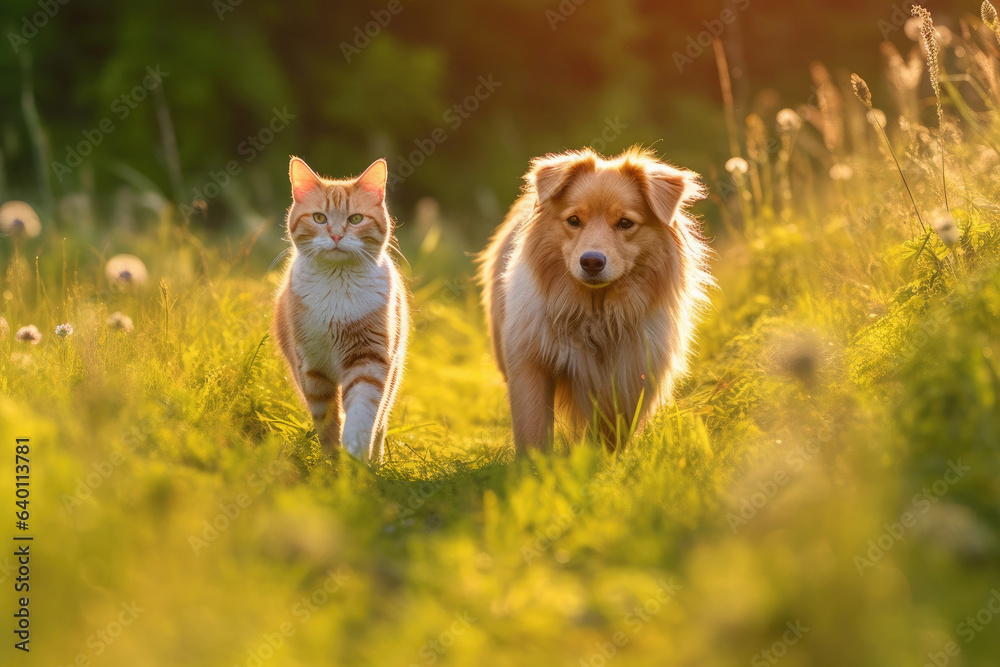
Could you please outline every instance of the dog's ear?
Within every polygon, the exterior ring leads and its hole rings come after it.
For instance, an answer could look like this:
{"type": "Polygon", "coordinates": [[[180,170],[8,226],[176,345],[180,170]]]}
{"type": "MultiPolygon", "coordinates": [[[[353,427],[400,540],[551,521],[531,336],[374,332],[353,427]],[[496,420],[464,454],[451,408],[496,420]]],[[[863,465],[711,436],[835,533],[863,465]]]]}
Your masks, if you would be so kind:
{"type": "Polygon", "coordinates": [[[706,194],[698,175],[692,171],[682,170],[660,162],[646,164],[645,171],[644,194],[653,213],[665,224],[669,225],[673,223],[679,211],[694,202],[705,198],[706,194]]]}
{"type": "Polygon", "coordinates": [[[596,168],[595,156],[588,152],[571,152],[556,155],[552,154],[533,160],[531,170],[526,174],[525,179],[529,185],[533,187],[537,195],[539,203],[544,203],[560,195],[575,177],[581,173],[592,171],[596,168]]]}

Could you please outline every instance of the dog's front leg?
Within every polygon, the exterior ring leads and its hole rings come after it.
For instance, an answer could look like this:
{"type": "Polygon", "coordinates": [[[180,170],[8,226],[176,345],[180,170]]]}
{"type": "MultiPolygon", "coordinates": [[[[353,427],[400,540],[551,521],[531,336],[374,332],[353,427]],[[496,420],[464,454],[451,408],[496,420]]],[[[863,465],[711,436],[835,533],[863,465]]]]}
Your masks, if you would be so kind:
{"type": "Polygon", "coordinates": [[[542,449],[551,443],[554,420],[554,403],[555,383],[553,378],[536,362],[529,360],[518,360],[508,365],[508,387],[510,398],[515,445],[518,453],[523,453],[530,448],[542,449]]]}

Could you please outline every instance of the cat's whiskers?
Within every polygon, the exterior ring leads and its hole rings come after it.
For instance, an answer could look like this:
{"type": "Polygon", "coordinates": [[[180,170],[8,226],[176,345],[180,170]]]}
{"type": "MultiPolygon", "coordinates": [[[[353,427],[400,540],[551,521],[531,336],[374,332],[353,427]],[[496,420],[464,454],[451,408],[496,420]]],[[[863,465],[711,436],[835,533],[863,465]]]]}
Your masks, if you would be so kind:
{"type": "Polygon", "coordinates": [[[399,258],[405,263],[408,268],[412,271],[412,267],[406,258],[401,249],[398,243],[398,239],[394,236],[391,236],[389,240],[388,246],[388,250],[394,251],[399,258]]]}
{"type": "Polygon", "coordinates": [[[281,260],[289,254],[290,248],[287,247],[278,254],[270,264],[266,272],[269,273],[279,262],[281,260]]]}
{"type": "Polygon", "coordinates": [[[373,264],[377,264],[378,262],[377,258],[371,252],[366,249],[362,247],[354,247],[349,250],[352,254],[360,257],[369,259],[373,264]]]}

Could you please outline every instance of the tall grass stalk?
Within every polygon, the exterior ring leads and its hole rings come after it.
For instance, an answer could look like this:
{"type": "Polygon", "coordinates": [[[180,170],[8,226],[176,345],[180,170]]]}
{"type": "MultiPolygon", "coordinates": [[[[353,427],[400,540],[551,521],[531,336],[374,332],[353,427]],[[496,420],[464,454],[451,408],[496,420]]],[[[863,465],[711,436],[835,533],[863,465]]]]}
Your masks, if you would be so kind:
{"type": "Polygon", "coordinates": [[[939,124],[939,134],[941,157],[941,170],[943,193],[945,208],[950,212],[948,197],[945,167],[945,133],[943,109],[940,86],[940,68],[938,59],[939,49],[936,32],[930,12],[919,5],[914,5],[911,10],[913,16],[920,19],[921,23],[920,30],[924,46],[930,79],[936,102],[936,107],[939,124]]]}
{"type": "Polygon", "coordinates": [[[178,146],[174,127],[163,89],[163,83],[161,82],[153,88],[153,93],[156,104],[156,113],[164,151],[164,157],[175,202],[179,206],[183,206],[183,179],[178,146]]]}
{"type": "Polygon", "coordinates": [[[736,120],[731,81],[728,67],[728,63],[722,43],[718,38],[712,42],[717,64],[724,107],[724,114],[729,136],[731,157],[743,157],[740,148],[738,126],[736,120]]]}
{"type": "Polygon", "coordinates": [[[0,201],[4,201],[8,198],[5,193],[7,189],[6,184],[6,171],[4,161],[4,154],[1,146],[0,149],[0,201]]]}
{"type": "Polygon", "coordinates": [[[26,50],[22,53],[21,62],[22,81],[21,96],[21,105],[30,138],[35,155],[37,181],[42,201],[42,207],[50,218],[54,213],[54,200],[51,179],[49,172],[50,157],[51,153],[49,147],[48,138],[44,130],[35,100],[32,75],[31,71],[32,65],[30,51],[26,50]]]}
{"type": "Polygon", "coordinates": [[[981,6],[981,16],[984,23],[995,35],[1000,44],[1000,22],[995,8],[988,0],[984,0],[981,6]]]}
{"type": "Polygon", "coordinates": [[[858,74],[852,74],[851,81],[856,96],[868,108],[871,124],[876,126],[891,155],[911,202],[922,231],[926,233],[928,229],[921,216],[916,202],[891,142],[877,117],[872,113],[874,109],[872,103],[870,90],[866,82],[858,74]]]}
{"type": "Polygon", "coordinates": [[[169,337],[169,314],[170,308],[167,281],[161,278],[159,285],[161,301],[164,315],[164,343],[165,345],[169,337]]]}

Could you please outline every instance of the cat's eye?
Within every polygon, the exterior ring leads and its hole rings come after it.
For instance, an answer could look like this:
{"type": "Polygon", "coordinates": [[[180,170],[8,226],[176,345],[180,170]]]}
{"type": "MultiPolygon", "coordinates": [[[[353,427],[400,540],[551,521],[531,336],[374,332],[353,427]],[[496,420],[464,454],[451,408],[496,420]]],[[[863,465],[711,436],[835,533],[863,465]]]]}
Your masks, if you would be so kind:
{"type": "Polygon", "coordinates": [[[347,218],[348,222],[356,225],[361,223],[364,219],[364,214],[356,213],[351,215],[347,218]]]}
{"type": "Polygon", "coordinates": [[[319,224],[324,224],[327,222],[327,218],[325,214],[317,212],[312,215],[313,221],[319,224]]]}
{"type": "Polygon", "coordinates": [[[576,216],[570,216],[566,221],[569,226],[577,229],[580,225],[580,219],[576,216]]]}
{"type": "Polygon", "coordinates": [[[636,224],[631,220],[626,218],[622,218],[616,223],[616,228],[620,230],[626,230],[631,228],[636,224]]]}

